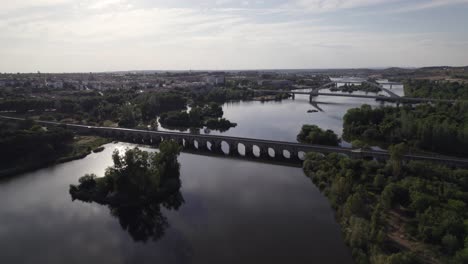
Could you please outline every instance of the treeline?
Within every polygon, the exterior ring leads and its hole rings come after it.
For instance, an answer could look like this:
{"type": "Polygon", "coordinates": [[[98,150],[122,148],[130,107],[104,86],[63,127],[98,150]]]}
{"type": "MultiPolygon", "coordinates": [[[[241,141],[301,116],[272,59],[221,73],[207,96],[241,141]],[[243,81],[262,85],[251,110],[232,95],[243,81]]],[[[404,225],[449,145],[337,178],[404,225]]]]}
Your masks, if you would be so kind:
{"type": "Polygon", "coordinates": [[[375,86],[368,83],[363,83],[359,85],[350,85],[346,84],[342,86],[338,87],[334,87],[330,88],[330,91],[338,91],[351,93],[357,91],[369,92],[373,93],[377,93],[381,91],[381,89],[375,86]]]}
{"type": "Polygon", "coordinates": [[[60,127],[51,128],[46,130],[40,126],[36,125],[31,121],[24,121],[18,125],[14,125],[7,123],[0,124],[0,151],[0,167],[5,170],[13,168],[25,168],[29,166],[33,166],[52,162],[59,158],[70,150],[68,145],[73,141],[73,136],[72,132],[60,127]]]}
{"type": "Polygon", "coordinates": [[[338,154],[323,155],[314,153],[307,153],[303,170],[327,197],[336,212],[336,216],[342,228],[345,240],[352,250],[353,258],[357,264],[379,263],[448,263],[459,264],[468,263],[468,216],[467,212],[468,194],[468,170],[454,169],[427,163],[411,161],[405,165],[393,152],[392,159],[386,163],[371,161],[350,159],[338,154]]]}
{"type": "Polygon", "coordinates": [[[192,92],[190,94],[190,98],[195,102],[200,103],[215,102],[220,103],[224,103],[229,101],[248,100],[254,98],[254,92],[245,88],[242,89],[238,88],[222,88],[219,87],[211,89],[206,93],[202,92],[198,93],[192,92]]]}
{"type": "Polygon", "coordinates": [[[221,106],[217,104],[212,102],[212,103],[205,105],[202,107],[198,106],[194,106],[189,112],[185,111],[179,112],[170,112],[161,114],[159,121],[163,126],[171,127],[186,128],[200,128],[206,126],[211,129],[227,130],[232,127],[237,125],[223,118],[222,117],[224,113],[221,106]]]}
{"type": "Polygon", "coordinates": [[[150,120],[154,118],[158,115],[164,112],[178,110],[186,109],[187,101],[185,97],[175,94],[169,93],[165,93],[161,94],[154,94],[146,95],[148,94],[138,96],[135,101],[140,107],[143,120],[150,120]]]}
{"type": "Polygon", "coordinates": [[[357,139],[361,139],[369,141],[375,141],[385,144],[393,144],[402,142],[406,142],[412,147],[440,153],[459,155],[464,155],[468,154],[468,103],[457,103],[452,105],[446,104],[431,105],[427,104],[419,105],[415,107],[410,106],[398,107],[380,107],[373,109],[368,105],[364,105],[359,108],[350,109],[344,116],[344,138],[350,141],[357,139]]]}
{"type": "Polygon", "coordinates": [[[297,140],[302,143],[314,144],[334,146],[339,146],[340,140],[336,134],[331,130],[323,130],[315,125],[303,125],[301,130],[297,137],[297,140]]]}
{"type": "MultiPolygon", "coordinates": [[[[31,111],[33,115],[39,115],[42,120],[74,122],[92,125],[118,126],[130,128],[140,127],[144,128],[157,126],[157,117],[164,113],[185,110],[188,106],[199,107],[210,106],[211,103],[221,104],[233,100],[247,100],[253,98],[253,92],[245,88],[228,88],[217,87],[213,88],[203,88],[199,91],[193,89],[175,88],[169,92],[142,93],[132,90],[121,91],[117,90],[110,90],[100,93],[96,92],[69,94],[65,96],[58,95],[56,99],[51,98],[21,99],[9,97],[0,101],[0,111],[13,111],[23,115],[31,111]],[[55,110],[44,113],[44,110],[55,110]]],[[[227,123],[215,117],[202,113],[202,117],[211,117],[215,119],[209,122],[214,126],[227,127],[227,123]]],[[[181,115],[173,120],[186,118],[181,115]]],[[[203,119],[202,124],[207,120],[203,119]]],[[[201,123],[197,121],[193,124],[201,123]]]]}
{"type": "Polygon", "coordinates": [[[428,98],[451,99],[468,99],[468,83],[464,83],[443,81],[417,80],[413,79],[409,79],[404,82],[405,95],[409,97],[424,97],[428,98]]]}
{"type": "Polygon", "coordinates": [[[9,100],[1,100],[0,103],[0,111],[15,111],[19,113],[25,113],[29,111],[30,110],[34,110],[40,112],[44,111],[47,109],[54,109],[55,107],[55,102],[50,100],[43,100],[39,99],[35,100],[29,99],[11,99],[9,100]]]}

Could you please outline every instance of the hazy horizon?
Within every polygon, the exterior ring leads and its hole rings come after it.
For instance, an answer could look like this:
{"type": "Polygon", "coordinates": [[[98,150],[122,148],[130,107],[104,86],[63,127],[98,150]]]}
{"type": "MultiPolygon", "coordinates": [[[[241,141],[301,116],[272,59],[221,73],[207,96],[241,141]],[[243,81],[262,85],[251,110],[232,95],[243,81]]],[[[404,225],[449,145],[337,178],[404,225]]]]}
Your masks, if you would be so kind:
{"type": "Polygon", "coordinates": [[[211,69],[182,69],[178,70],[168,69],[155,69],[129,70],[120,70],[98,71],[80,71],[58,72],[44,72],[40,71],[30,72],[0,72],[0,74],[36,74],[39,72],[42,74],[69,74],[104,73],[134,72],[196,72],[231,72],[254,71],[319,71],[347,70],[384,70],[393,68],[406,69],[416,69],[438,67],[463,68],[468,67],[468,65],[457,66],[445,65],[428,65],[430,66],[412,67],[411,66],[405,67],[396,66],[380,67],[374,67],[340,68],[289,68],[253,69],[219,69],[215,70],[211,69]]]}
{"type": "Polygon", "coordinates": [[[198,1],[178,0],[169,1],[129,0],[21,0],[4,3],[0,9],[0,72],[49,72],[53,73],[130,71],[249,70],[353,69],[398,67],[407,68],[434,66],[466,66],[468,62],[468,30],[464,25],[468,24],[468,0],[313,0],[263,1],[202,0],[198,1]]]}

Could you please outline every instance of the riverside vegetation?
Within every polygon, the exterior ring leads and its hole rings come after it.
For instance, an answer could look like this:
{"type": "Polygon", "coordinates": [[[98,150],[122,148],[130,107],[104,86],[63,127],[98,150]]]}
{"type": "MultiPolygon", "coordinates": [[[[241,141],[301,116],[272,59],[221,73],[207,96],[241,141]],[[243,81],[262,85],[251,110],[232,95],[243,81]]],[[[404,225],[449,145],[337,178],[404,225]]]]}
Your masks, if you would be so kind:
{"type": "Polygon", "coordinates": [[[161,205],[168,209],[178,209],[183,204],[183,199],[179,191],[181,186],[178,157],[181,147],[173,141],[165,141],[160,144],[158,153],[150,153],[137,148],[129,149],[123,154],[115,151],[112,156],[114,165],[108,168],[104,176],[99,178],[93,174],[83,176],[79,180],[79,185],[71,185],[69,191],[73,200],[77,199],[86,202],[94,202],[108,206],[114,216],[118,217],[123,228],[128,231],[135,241],[157,240],[163,236],[165,230],[168,226],[168,222],[160,210],[161,205]]]}
{"type": "Polygon", "coordinates": [[[423,104],[415,106],[391,107],[381,107],[373,109],[368,105],[364,105],[359,108],[350,109],[344,117],[344,138],[350,141],[355,139],[359,139],[376,142],[384,146],[398,143],[405,142],[412,148],[440,153],[458,155],[468,155],[468,103],[460,103],[452,104],[439,104],[435,105],[423,104]]]}
{"type": "MultiPolygon", "coordinates": [[[[209,107],[214,103],[219,104],[233,100],[248,100],[253,98],[253,92],[246,89],[220,88],[214,88],[206,93],[196,93],[190,90],[179,89],[169,92],[156,92],[141,94],[133,90],[122,91],[118,90],[109,90],[101,94],[96,91],[64,95],[58,98],[39,98],[35,99],[27,98],[7,97],[0,101],[0,111],[7,111],[22,117],[30,117],[43,120],[85,124],[86,125],[117,126],[128,128],[141,128],[154,127],[157,119],[161,114],[171,112],[183,113],[187,108],[187,106],[204,108],[209,107]]],[[[226,123],[222,122],[217,125],[226,128],[226,123]]],[[[186,122],[183,126],[190,127],[186,122]]]]}
{"type": "Polygon", "coordinates": [[[184,112],[175,112],[163,113],[160,117],[160,124],[170,127],[189,128],[200,128],[204,126],[211,129],[227,130],[232,127],[235,127],[237,124],[231,122],[223,118],[222,117],[224,113],[221,106],[213,102],[202,107],[196,106],[191,109],[190,112],[182,111],[184,112]]]}
{"type": "Polygon", "coordinates": [[[355,85],[350,85],[346,84],[342,86],[338,87],[334,87],[330,88],[330,91],[337,92],[337,91],[344,92],[352,93],[358,91],[362,91],[368,93],[377,93],[381,91],[381,89],[368,83],[361,83],[363,84],[355,85]]]}
{"type": "Polygon", "coordinates": [[[405,94],[410,97],[420,97],[444,99],[461,99],[468,100],[468,83],[464,82],[435,81],[425,80],[421,80],[409,79],[404,82],[405,86],[404,85],[405,94]]]}
{"type": "Polygon", "coordinates": [[[109,141],[99,137],[77,137],[70,131],[61,127],[45,128],[36,124],[33,120],[26,120],[21,122],[0,121],[0,149],[2,149],[0,156],[0,177],[12,175],[47,166],[56,163],[64,162],[84,157],[102,145],[109,141]]]}
{"type": "MultiPolygon", "coordinates": [[[[391,157],[387,162],[382,162],[348,158],[337,154],[322,155],[317,153],[308,153],[303,165],[304,171],[328,198],[336,213],[336,217],[342,228],[345,240],[352,250],[353,259],[358,263],[450,263],[457,264],[468,263],[468,170],[452,168],[430,163],[413,161],[405,162],[401,158],[410,149],[463,156],[467,156],[468,138],[468,104],[463,101],[452,104],[421,104],[416,106],[378,107],[374,109],[368,105],[348,110],[344,117],[343,136],[346,140],[353,141],[353,145],[367,146],[377,143],[389,150],[391,157]]],[[[464,98],[463,85],[456,83],[437,83],[440,90],[432,90],[433,81],[410,81],[410,85],[405,88],[411,96],[427,96],[445,98],[464,98]]],[[[303,140],[311,133],[322,134],[318,127],[306,128],[299,135],[303,140]]]]}
{"type": "Polygon", "coordinates": [[[308,153],[304,165],[304,171],[328,198],[332,206],[336,211],[336,217],[342,228],[345,240],[352,250],[353,259],[358,263],[468,263],[468,213],[466,206],[468,202],[468,170],[454,169],[423,162],[402,162],[401,155],[404,149],[401,144],[391,149],[392,159],[385,163],[375,161],[355,160],[336,154],[324,156],[316,153],[308,153]]]}
{"type": "Polygon", "coordinates": [[[315,125],[303,125],[300,132],[297,137],[297,140],[302,143],[315,144],[334,146],[338,146],[340,141],[337,135],[331,130],[327,130],[325,131],[315,125]]]}

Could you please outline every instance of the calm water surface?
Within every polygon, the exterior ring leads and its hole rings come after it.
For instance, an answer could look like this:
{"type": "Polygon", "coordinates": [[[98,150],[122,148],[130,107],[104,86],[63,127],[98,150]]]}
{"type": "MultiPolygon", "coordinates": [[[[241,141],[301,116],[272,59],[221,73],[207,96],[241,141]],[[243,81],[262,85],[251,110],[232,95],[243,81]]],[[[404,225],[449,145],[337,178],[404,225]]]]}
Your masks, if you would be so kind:
{"type": "MultiPolygon", "coordinates": [[[[112,165],[111,154],[114,149],[122,150],[133,145],[120,143],[107,145],[104,152],[92,154],[84,159],[55,166],[0,181],[0,263],[237,263],[351,263],[350,252],[345,246],[328,202],[299,168],[280,166],[233,159],[184,154],[180,155],[182,188],[180,192],[183,202],[178,209],[167,210],[163,206],[159,216],[152,221],[136,218],[124,219],[113,216],[108,208],[94,203],[72,202],[68,190],[70,184],[74,184],[86,173],[104,174],[105,168],[112,165]],[[162,234],[160,240],[143,242],[134,240],[135,226],[143,234],[146,228],[156,227],[162,234]]],[[[225,135],[280,140],[294,142],[302,124],[315,124],[342,135],[342,118],[348,109],[366,103],[376,106],[381,104],[367,99],[318,96],[310,104],[307,96],[296,96],[295,100],[290,99],[279,102],[249,102],[227,103],[223,105],[226,119],[239,123],[237,127],[221,133],[225,135]],[[306,113],[310,109],[319,109],[319,113],[306,113]]],[[[212,130],[211,134],[222,134],[212,130]]],[[[392,90],[398,93],[398,87],[392,90]]]]}
{"type": "MultiPolygon", "coordinates": [[[[84,159],[55,166],[0,182],[0,263],[219,263],[351,263],[350,253],[342,241],[340,232],[327,201],[299,168],[281,166],[230,159],[186,154],[180,155],[182,184],[181,193],[184,201],[178,210],[162,209],[161,213],[167,221],[167,226],[162,228],[164,235],[158,241],[138,242],[133,240],[131,233],[121,227],[118,218],[114,217],[106,206],[76,201],[72,202],[68,190],[69,184],[74,183],[85,173],[103,175],[105,168],[111,164],[111,154],[114,149],[123,149],[133,145],[120,143],[107,145],[104,152],[91,155],[84,159]]],[[[136,223],[144,227],[153,223],[136,223]]]]}
{"type": "MultiPolygon", "coordinates": [[[[378,106],[390,103],[377,102],[373,99],[361,98],[322,96],[315,97],[310,104],[308,95],[296,95],[295,99],[287,99],[280,102],[271,101],[267,102],[251,101],[236,102],[226,103],[223,105],[224,117],[229,120],[239,125],[224,132],[213,130],[208,132],[202,129],[198,132],[202,134],[207,134],[254,138],[292,142],[297,142],[296,138],[303,124],[314,124],[319,126],[324,129],[331,129],[341,137],[343,130],[342,124],[343,118],[349,108],[359,107],[363,104],[368,104],[374,106],[378,106]],[[306,113],[312,109],[318,110],[320,112],[312,113],[306,113]]],[[[393,86],[392,91],[397,94],[403,95],[403,86],[393,86]]],[[[159,130],[164,131],[172,131],[160,126],[159,130]]],[[[344,147],[350,146],[347,142],[342,142],[344,147]]],[[[328,90],[321,90],[324,92],[331,92],[328,90]]],[[[184,130],[181,132],[188,132],[188,130],[184,130]]]]}

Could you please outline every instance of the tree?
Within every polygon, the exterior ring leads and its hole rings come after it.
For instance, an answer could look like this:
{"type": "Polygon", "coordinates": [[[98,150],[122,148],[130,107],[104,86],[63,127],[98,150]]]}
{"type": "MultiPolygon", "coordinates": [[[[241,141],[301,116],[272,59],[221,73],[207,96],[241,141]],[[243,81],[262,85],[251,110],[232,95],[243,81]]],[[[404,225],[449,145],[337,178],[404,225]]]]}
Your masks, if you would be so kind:
{"type": "Polygon", "coordinates": [[[390,159],[392,165],[393,171],[393,175],[395,178],[399,178],[401,173],[402,165],[403,158],[407,151],[407,147],[405,143],[399,143],[401,144],[394,145],[389,147],[390,159]]]}
{"type": "Polygon", "coordinates": [[[79,186],[73,186],[69,189],[73,197],[77,197],[84,200],[112,201],[116,200],[119,201],[147,200],[158,196],[162,191],[173,187],[166,185],[172,179],[178,179],[180,166],[177,159],[180,152],[180,147],[175,141],[164,141],[160,144],[159,153],[151,153],[138,149],[140,148],[128,149],[122,156],[118,150],[114,151],[112,157],[114,165],[106,170],[105,177],[97,179],[95,175],[86,175],[79,179],[79,186]],[[114,195],[109,196],[110,192],[114,195]]]}
{"type": "Polygon", "coordinates": [[[128,104],[123,106],[120,109],[120,120],[119,125],[123,127],[133,128],[134,127],[138,124],[139,116],[139,111],[133,106],[128,104]]]}
{"type": "Polygon", "coordinates": [[[358,192],[348,197],[348,198],[346,202],[343,207],[344,215],[346,217],[355,216],[364,217],[366,213],[366,205],[365,205],[363,196],[358,192]]]}
{"type": "Polygon", "coordinates": [[[352,248],[357,248],[366,249],[370,236],[370,230],[368,221],[362,218],[361,218],[353,216],[350,219],[350,231],[346,234],[346,238],[348,242],[352,248]]]}
{"type": "Polygon", "coordinates": [[[314,125],[303,125],[301,130],[298,136],[297,137],[298,141],[301,142],[312,144],[320,144],[327,145],[336,146],[338,145],[340,141],[337,135],[331,130],[327,130],[325,131],[319,128],[318,126],[314,125]]]}
{"type": "Polygon", "coordinates": [[[450,234],[446,234],[442,239],[442,244],[446,252],[451,255],[454,254],[459,247],[459,243],[457,238],[454,236],[450,234]]]}

